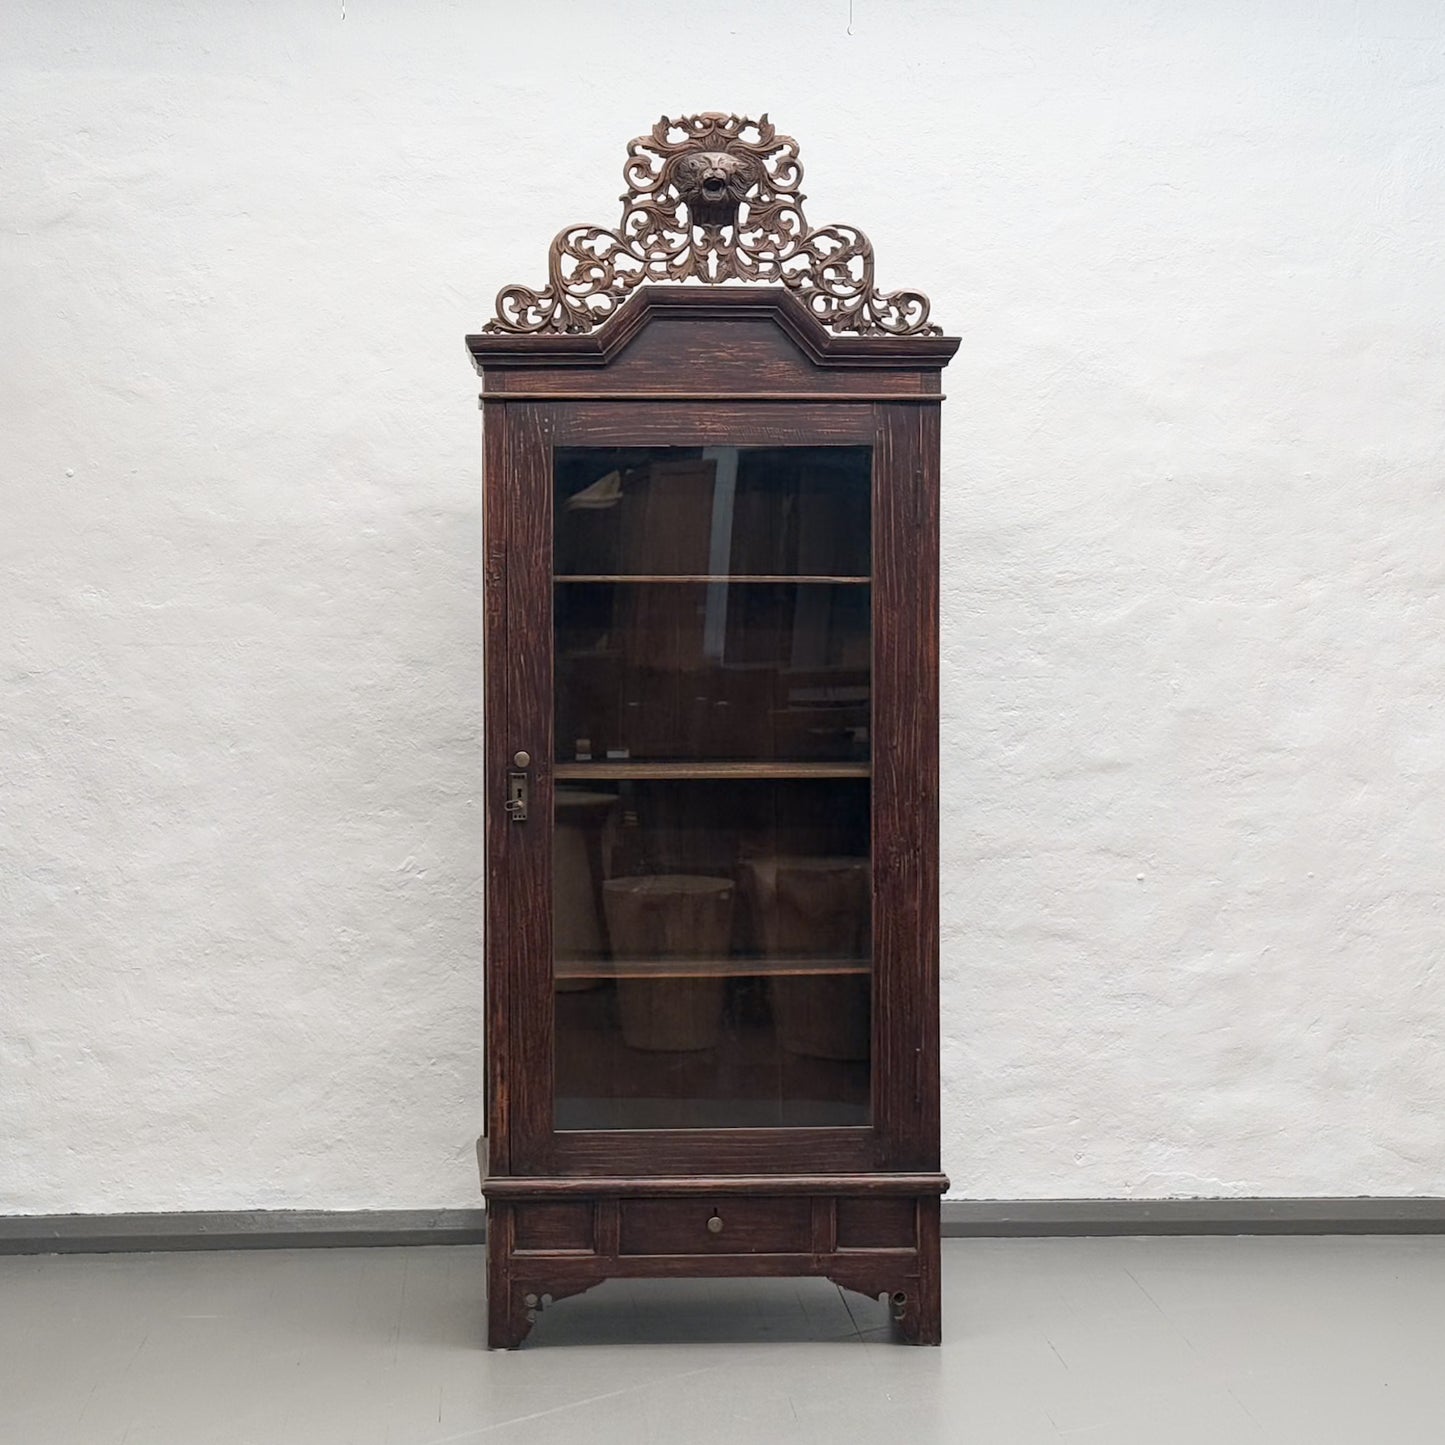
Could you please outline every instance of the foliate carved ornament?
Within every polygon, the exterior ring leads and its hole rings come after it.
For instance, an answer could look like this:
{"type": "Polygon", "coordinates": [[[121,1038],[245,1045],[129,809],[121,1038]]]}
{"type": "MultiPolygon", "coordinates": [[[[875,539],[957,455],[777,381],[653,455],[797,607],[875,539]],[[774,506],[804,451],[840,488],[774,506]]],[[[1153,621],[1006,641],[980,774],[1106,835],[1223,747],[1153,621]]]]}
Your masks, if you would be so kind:
{"type": "Polygon", "coordinates": [[[778,282],[800,297],[814,316],[834,332],[864,335],[936,335],[927,297],[916,291],[882,292],[875,287],[872,243],[858,228],[839,224],[810,227],[803,214],[802,171],[795,139],[778,134],[766,114],[756,121],[722,113],[705,113],[675,120],[662,116],[649,134],[635,138],[628,147],[622,217],[615,229],[581,225],[565,228],[551,243],[548,284],[540,291],[513,284],[497,294],[496,317],[483,328],[488,333],[584,334],[598,327],[641,283],[697,281],[712,285],[736,281],[778,282]]]}

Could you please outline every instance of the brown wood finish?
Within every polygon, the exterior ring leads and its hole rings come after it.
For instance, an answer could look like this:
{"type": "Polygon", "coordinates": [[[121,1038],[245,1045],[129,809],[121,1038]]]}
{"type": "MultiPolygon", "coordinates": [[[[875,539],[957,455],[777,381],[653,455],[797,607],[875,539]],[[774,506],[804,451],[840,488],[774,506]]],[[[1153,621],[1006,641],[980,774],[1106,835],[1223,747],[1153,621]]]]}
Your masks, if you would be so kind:
{"type": "Polygon", "coordinates": [[[529,1203],[514,1210],[514,1250],[518,1253],[547,1253],[570,1252],[595,1253],[594,1206],[590,1200],[543,1200],[529,1203]]]}
{"type": "MultiPolygon", "coordinates": [[[[678,406],[665,400],[589,400],[566,404],[550,403],[546,407],[554,445],[635,446],[752,445],[798,445],[803,437],[812,445],[872,444],[876,435],[876,404],[847,402],[804,403],[785,398],[786,405],[720,399],[678,406]]],[[[500,403],[509,412],[513,403],[500,403]]]]}
{"type": "MultiPolygon", "coordinates": [[[[586,368],[599,374],[621,375],[615,368],[639,336],[660,321],[712,322],[724,317],[736,323],[755,318],[770,320],[813,368],[798,372],[791,383],[780,377],[774,382],[777,393],[805,391],[823,375],[837,368],[851,368],[871,376],[896,370],[914,374],[918,380],[902,390],[939,390],[942,370],[957,349],[958,339],[932,335],[878,337],[831,330],[820,322],[799,299],[781,287],[703,291],[684,285],[647,285],[603,327],[585,334],[555,333],[540,336],[495,332],[467,336],[466,343],[478,372],[484,372],[490,384],[506,387],[531,374],[561,370],[565,376],[586,368]]],[[[650,373],[630,377],[631,386],[677,388],[678,374],[665,355],[654,362],[650,373]]],[[[765,343],[770,356],[789,356],[780,340],[765,343]]]]}
{"type": "Polygon", "coordinates": [[[492,1194],[489,1199],[489,1344],[494,1348],[516,1348],[546,1305],[615,1278],[823,1276],[850,1290],[890,1301],[900,1336],[911,1343],[939,1343],[938,1194],[907,1197],[857,1197],[790,1193],[744,1194],[734,1189],[699,1192],[699,1181],[685,1181],[690,1192],[660,1197],[599,1194],[565,1205],[492,1194]],[[849,1244],[864,1233],[875,1243],[849,1244]]]}
{"type": "Polygon", "coordinates": [[[509,1075],[510,1160],[512,1169],[547,1173],[552,1122],[553,1031],[551,961],[551,838],[544,821],[552,816],[551,518],[552,496],[547,416],[541,408],[521,407],[507,417],[508,473],[503,482],[509,509],[506,569],[508,710],[502,724],[492,799],[501,799],[517,752],[529,753],[530,820],[523,824],[512,822],[498,806],[505,841],[499,883],[506,918],[507,954],[503,960],[509,1013],[500,1035],[505,1052],[498,1059],[498,1086],[506,1090],[509,1075]]]}
{"type": "Polygon", "coordinates": [[[880,408],[875,470],[874,729],[888,745],[875,747],[873,832],[875,997],[873,1054],[877,1070],[876,1103],[885,1143],[884,1166],[901,1170],[935,1170],[939,1165],[937,986],[937,788],[938,784],[937,495],[929,496],[920,412],[880,408]],[[928,1027],[919,1027],[921,1000],[932,1000],[933,1018],[928,1027]]]}
{"type": "Polygon", "coordinates": [[[547,1177],[493,1176],[484,1179],[488,1199],[624,1197],[631,1195],[662,1197],[701,1193],[718,1196],[730,1194],[805,1195],[845,1195],[870,1198],[940,1195],[949,1185],[943,1174],[895,1174],[882,1172],[858,1174],[708,1174],[700,1172],[686,1177],[604,1176],[590,1177],[560,1175],[547,1177]]]}
{"type": "MultiPolygon", "coordinates": [[[[938,1197],[948,1182],[939,1172],[937,993],[937,554],[940,373],[958,342],[938,336],[855,336],[830,332],[783,288],[644,287],[589,334],[490,334],[467,339],[485,378],[486,545],[487,1030],[488,1136],[482,1185],[488,1204],[489,1344],[516,1347],[541,1307],[612,1277],[812,1274],[892,1302],[902,1337],[923,1344],[939,1340],[938,1197]],[[872,780],[873,1114],[864,1127],[555,1130],[551,858],[553,782],[748,778],[872,780]],[[873,447],[872,763],[553,763],[552,447],[862,445],[873,447]],[[529,820],[513,823],[501,807],[517,751],[528,752],[529,820]],[[720,1233],[706,1230],[714,1211],[724,1220],[720,1233]]],[[[738,973],[787,972],[791,960],[780,957],[724,965],[738,973]]],[[[562,964],[560,972],[624,973],[626,959],[562,964]]],[[[799,972],[868,968],[868,961],[804,959],[799,972]]],[[[711,960],[684,960],[689,974],[711,960]]]]}
{"type": "Polygon", "coordinates": [[[839,1199],[836,1218],[836,1247],[840,1249],[884,1249],[893,1248],[916,1249],[918,1236],[916,1200],[906,1197],[884,1196],[864,1197],[839,1199]]]}
{"type": "MultiPolygon", "coordinates": [[[[484,687],[483,696],[484,786],[492,799],[504,785],[506,765],[502,751],[509,718],[507,690],[511,672],[508,662],[507,602],[507,525],[510,503],[508,479],[511,475],[508,430],[500,406],[483,405],[484,443],[484,687]]],[[[486,1128],[483,1172],[510,1173],[508,1087],[512,1075],[509,1053],[510,1031],[504,1022],[512,1017],[507,960],[513,955],[508,930],[507,868],[508,820],[500,808],[488,807],[484,832],[486,857],[484,956],[484,1007],[488,1022],[485,1102],[486,1128]]]]}
{"type": "Polygon", "coordinates": [[[558,583],[642,584],[651,583],[675,584],[680,583],[696,583],[817,585],[869,585],[872,578],[851,576],[813,576],[780,574],[767,576],[730,574],[718,575],[697,574],[659,575],[613,574],[559,574],[553,580],[558,583]]]}
{"type": "Polygon", "coordinates": [[[839,1127],[835,1128],[676,1130],[564,1131],[552,1136],[552,1156],[556,1171],[580,1177],[630,1173],[640,1178],[707,1175],[730,1172],[780,1174],[850,1174],[883,1167],[883,1142],[873,1127],[839,1127]]]}
{"type": "Polygon", "coordinates": [[[556,763],[552,773],[559,780],[678,779],[724,779],[729,778],[818,779],[865,778],[871,775],[871,766],[865,763],[744,763],[722,762],[697,763],[616,762],[556,763]]]}
{"type": "Polygon", "coordinates": [[[741,314],[729,324],[729,350],[718,355],[705,331],[688,316],[670,316],[663,310],[604,371],[592,374],[589,388],[578,371],[535,371],[510,376],[505,390],[524,390],[533,394],[582,394],[599,386],[614,394],[656,391],[671,394],[690,390],[689,383],[705,373],[710,397],[742,393],[771,397],[794,392],[831,399],[839,394],[864,391],[902,397],[921,392],[921,373],[911,370],[875,371],[855,367],[817,367],[800,345],[778,327],[775,316],[741,314]]]}
{"type": "Polygon", "coordinates": [[[557,960],[555,970],[556,978],[747,977],[860,975],[872,972],[870,960],[838,960],[822,958],[803,958],[731,956],[725,958],[643,959],[611,958],[596,960],[557,960]]]}
{"type": "Polygon", "coordinates": [[[624,1255],[671,1255],[788,1254],[809,1253],[812,1240],[812,1203],[810,1197],[746,1197],[714,1198],[702,1193],[674,1198],[639,1198],[623,1200],[620,1209],[620,1253],[624,1255]]]}
{"type": "Polygon", "coordinates": [[[799,394],[794,396],[771,393],[715,391],[695,392],[677,390],[627,393],[580,391],[573,392],[521,393],[498,390],[479,393],[481,402],[527,400],[613,402],[666,404],[711,403],[720,401],[792,405],[809,402],[820,402],[828,404],[888,402],[893,403],[935,404],[947,399],[940,394],[923,394],[917,395],[858,390],[834,393],[799,394]]]}

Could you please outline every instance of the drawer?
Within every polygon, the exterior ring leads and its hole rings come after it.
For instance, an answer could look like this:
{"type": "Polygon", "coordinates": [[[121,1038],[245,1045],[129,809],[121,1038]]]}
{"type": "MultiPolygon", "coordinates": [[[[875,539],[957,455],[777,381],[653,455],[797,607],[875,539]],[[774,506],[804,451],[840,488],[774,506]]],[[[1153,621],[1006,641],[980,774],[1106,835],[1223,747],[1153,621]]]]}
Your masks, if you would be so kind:
{"type": "Polygon", "coordinates": [[[812,1236],[812,1200],[807,1196],[765,1198],[686,1196],[666,1199],[624,1199],[619,1202],[620,1223],[619,1252],[623,1255],[810,1253],[812,1236]]]}

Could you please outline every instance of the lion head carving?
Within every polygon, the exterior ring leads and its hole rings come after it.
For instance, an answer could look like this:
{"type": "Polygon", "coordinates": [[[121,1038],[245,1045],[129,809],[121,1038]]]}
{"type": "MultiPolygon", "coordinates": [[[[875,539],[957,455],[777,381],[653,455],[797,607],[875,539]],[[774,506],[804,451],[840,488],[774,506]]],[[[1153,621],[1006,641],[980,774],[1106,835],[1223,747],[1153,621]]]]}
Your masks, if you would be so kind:
{"type": "Polygon", "coordinates": [[[640,285],[658,283],[751,281],[783,286],[799,298],[815,319],[836,334],[867,336],[937,336],[926,297],[914,291],[883,292],[875,284],[872,245],[861,231],[845,224],[811,228],[803,212],[802,169],[795,138],[778,133],[766,113],[758,118],[710,111],[674,118],[662,115],[649,131],[631,140],[623,167],[622,215],[614,228],[582,223],[558,231],[549,253],[547,285],[539,289],[513,284],[498,293],[496,317],[484,328],[489,335],[586,335],[605,323],[640,285]]]}
{"type": "Polygon", "coordinates": [[[739,207],[748,192],[759,180],[759,164],[750,156],[729,151],[692,151],[675,159],[670,178],[681,200],[686,203],[693,224],[711,228],[731,225],[736,222],[739,207]]]}

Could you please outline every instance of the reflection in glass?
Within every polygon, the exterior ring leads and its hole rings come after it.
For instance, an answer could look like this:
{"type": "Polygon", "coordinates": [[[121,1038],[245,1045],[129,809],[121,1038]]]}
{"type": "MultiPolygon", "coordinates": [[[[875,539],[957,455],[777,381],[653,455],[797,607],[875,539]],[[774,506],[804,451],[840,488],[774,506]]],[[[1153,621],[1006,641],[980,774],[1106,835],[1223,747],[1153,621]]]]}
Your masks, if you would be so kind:
{"type": "Polygon", "coordinates": [[[866,580],[870,572],[869,506],[871,450],[863,447],[564,449],[555,452],[555,572],[559,577],[583,575],[752,576],[840,576],[866,580]]]}
{"type": "Polygon", "coordinates": [[[868,760],[870,601],[867,585],[618,583],[558,583],[555,593],[556,662],[556,732],[559,760],[636,759],[868,760]],[[716,644],[707,641],[716,608],[716,644]]]}
{"type": "Polygon", "coordinates": [[[556,730],[553,935],[556,983],[556,1126],[562,1129],[824,1126],[866,1123],[869,1116],[871,1011],[869,450],[865,448],[568,449],[556,453],[555,624],[556,730]]]}

